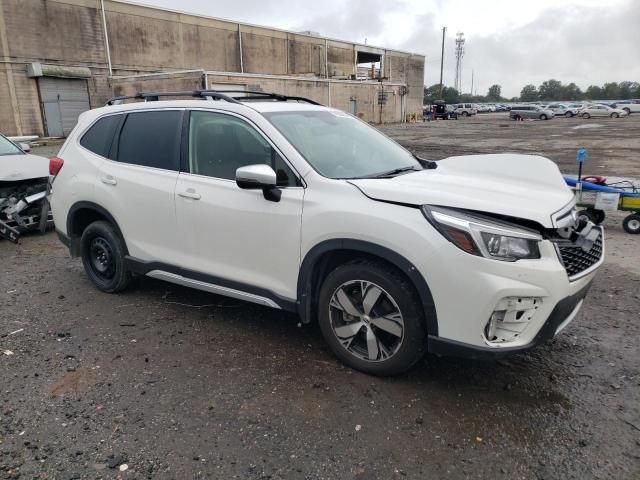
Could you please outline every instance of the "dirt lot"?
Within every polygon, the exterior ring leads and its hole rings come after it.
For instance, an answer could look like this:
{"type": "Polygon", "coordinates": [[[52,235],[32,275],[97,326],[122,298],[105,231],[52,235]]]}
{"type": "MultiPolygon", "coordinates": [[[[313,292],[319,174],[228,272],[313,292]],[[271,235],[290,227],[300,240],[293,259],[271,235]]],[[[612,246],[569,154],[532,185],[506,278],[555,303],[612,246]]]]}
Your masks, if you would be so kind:
{"type": "Polygon", "coordinates": [[[589,160],[585,167],[586,174],[626,177],[640,177],[640,115],[632,115],[626,118],[594,118],[588,119],[559,117],[548,121],[532,120],[517,122],[509,120],[506,113],[480,114],[481,115],[457,120],[428,122],[410,125],[389,126],[384,129],[386,133],[425,158],[436,160],[455,155],[507,152],[542,154],[556,162],[564,173],[576,173],[576,151],[580,148],[588,148],[589,160]]]}
{"type": "MultiPolygon", "coordinates": [[[[370,377],[342,367],[326,349],[316,326],[299,326],[293,315],[144,278],[123,295],[100,294],[89,283],[78,260],[72,260],[53,234],[27,236],[19,246],[0,241],[0,478],[41,479],[194,479],[440,479],[640,479],[640,361],[638,312],[640,308],[640,265],[637,238],[622,232],[620,214],[606,219],[608,257],[578,318],[558,338],[532,351],[493,364],[429,356],[407,375],[389,379],[370,377]]],[[[592,166],[610,149],[616,153],[602,161],[607,173],[640,177],[636,163],[640,117],[617,121],[598,120],[604,127],[565,134],[584,120],[510,123],[500,119],[484,118],[387,128],[388,132],[431,159],[460,153],[514,151],[541,152],[571,171],[577,145],[590,148],[592,166]]]]}

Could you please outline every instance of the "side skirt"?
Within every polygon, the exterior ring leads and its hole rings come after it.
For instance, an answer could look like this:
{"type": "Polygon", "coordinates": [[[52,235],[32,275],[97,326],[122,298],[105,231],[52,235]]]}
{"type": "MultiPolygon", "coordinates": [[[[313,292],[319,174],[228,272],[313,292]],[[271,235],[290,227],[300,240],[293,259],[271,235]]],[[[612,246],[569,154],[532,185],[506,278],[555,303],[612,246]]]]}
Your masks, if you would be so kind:
{"type": "Polygon", "coordinates": [[[220,295],[234,298],[286,311],[296,312],[296,302],[282,297],[269,290],[260,288],[186,269],[158,262],[147,262],[127,255],[125,259],[127,269],[132,272],[184,286],[220,295]]]}

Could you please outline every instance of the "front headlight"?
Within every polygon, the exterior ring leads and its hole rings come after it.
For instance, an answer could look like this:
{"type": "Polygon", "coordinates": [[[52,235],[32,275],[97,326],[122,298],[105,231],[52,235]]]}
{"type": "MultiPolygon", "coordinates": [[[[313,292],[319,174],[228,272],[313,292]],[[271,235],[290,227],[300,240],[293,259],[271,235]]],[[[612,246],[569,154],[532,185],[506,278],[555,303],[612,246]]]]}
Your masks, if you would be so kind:
{"type": "Polygon", "coordinates": [[[493,259],[505,261],[515,261],[521,259],[535,259],[540,258],[538,243],[542,240],[541,236],[535,232],[522,227],[453,209],[424,205],[421,210],[431,224],[450,241],[467,253],[493,259]]]}

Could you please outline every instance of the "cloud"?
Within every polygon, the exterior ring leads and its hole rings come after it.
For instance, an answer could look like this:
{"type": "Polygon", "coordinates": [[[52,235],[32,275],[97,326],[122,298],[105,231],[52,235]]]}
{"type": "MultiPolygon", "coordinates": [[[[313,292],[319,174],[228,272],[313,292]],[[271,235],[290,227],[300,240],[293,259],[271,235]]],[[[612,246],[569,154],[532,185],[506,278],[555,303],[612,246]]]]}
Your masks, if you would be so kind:
{"type": "MultiPolygon", "coordinates": [[[[485,93],[494,82],[503,86],[503,96],[517,96],[524,85],[530,83],[537,85],[551,78],[555,78],[565,83],[574,82],[584,89],[590,85],[613,81],[633,80],[640,81],[640,30],[637,25],[640,20],[640,2],[634,1],[620,6],[593,8],[579,7],[553,8],[542,11],[536,19],[515,29],[503,28],[485,35],[467,38],[466,51],[463,61],[463,91],[470,91],[471,69],[475,69],[475,85],[480,93],[485,93]]],[[[431,22],[430,27],[417,31],[403,43],[402,47],[410,50],[429,45],[424,52],[428,56],[426,78],[426,84],[437,83],[439,74],[440,44],[433,45],[436,29],[430,17],[424,16],[418,23],[427,24],[431,22]]],[[[445,83],[452,84],[454,77],[454,40],[451,33],[446,40],[445,60],[446,64],[445,83]]]]}

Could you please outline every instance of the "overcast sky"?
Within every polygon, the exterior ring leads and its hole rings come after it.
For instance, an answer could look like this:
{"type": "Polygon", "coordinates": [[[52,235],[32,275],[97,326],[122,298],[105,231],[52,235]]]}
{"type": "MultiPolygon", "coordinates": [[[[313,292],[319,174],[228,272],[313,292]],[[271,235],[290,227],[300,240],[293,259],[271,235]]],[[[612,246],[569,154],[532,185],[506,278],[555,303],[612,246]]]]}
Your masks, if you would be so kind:
{"type": "Polygon", "coordinates": [[[469,92],[471,87],[471,70],[475,71],[474,91],[485,95],[489,86],[495,83],[502,85],[502,95],[509,97],[519,95],[520,89],[527,83],[538,84],[553,77],[565,83],[574,82],[584,89],[591,84],[625,80],[640,81],[640,0],[324,0],[320,1],[286,0],[136,0],[141,3],[222,18],[297,31],[312,30],[329,37],[372,44],[427,55],[425,85],[437,83],[439,79],[441,28],[446,25],[444,84],[453,85],[455,73],[454,39],[456,32],[464,32],[467,41],[463,65],[463,92],[469,92]]]}

